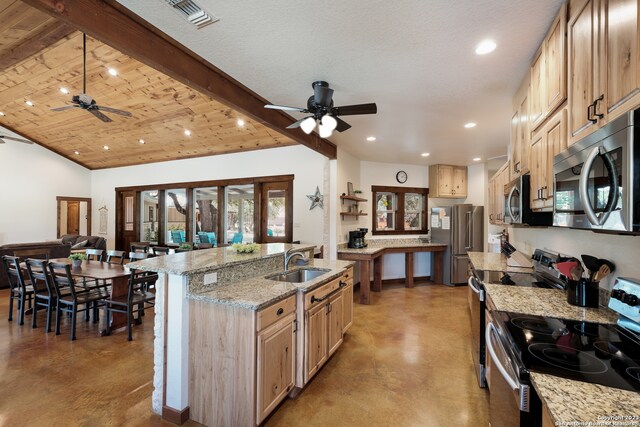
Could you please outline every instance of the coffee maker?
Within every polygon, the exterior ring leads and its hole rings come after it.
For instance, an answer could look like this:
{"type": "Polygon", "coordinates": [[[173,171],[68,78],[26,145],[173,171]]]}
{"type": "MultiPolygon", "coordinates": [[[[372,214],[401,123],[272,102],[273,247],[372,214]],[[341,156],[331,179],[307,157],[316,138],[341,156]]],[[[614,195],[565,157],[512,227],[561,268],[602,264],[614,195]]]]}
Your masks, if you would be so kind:
{"type": "Polygon", "coordinates": [[[353,231],[349,231],[349,235],[348,248],[363,248],[368,246],[365,242],[365,236],[368,231],[367,228],[362,228],[353,231]]]}

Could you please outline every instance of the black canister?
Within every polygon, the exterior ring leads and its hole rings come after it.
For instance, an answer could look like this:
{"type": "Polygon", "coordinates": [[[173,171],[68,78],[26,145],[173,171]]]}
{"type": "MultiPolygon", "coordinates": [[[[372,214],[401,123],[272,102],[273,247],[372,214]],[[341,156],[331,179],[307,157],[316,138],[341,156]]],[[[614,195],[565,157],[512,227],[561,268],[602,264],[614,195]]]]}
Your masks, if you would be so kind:
{"type": "Polygon", "coordinates": [[[599,305],[599,283],[582,278],[578,281],[572,280],[568,280],[567,297],[567,302],[572,305],[576,306],[597,308],[599,305]]]}

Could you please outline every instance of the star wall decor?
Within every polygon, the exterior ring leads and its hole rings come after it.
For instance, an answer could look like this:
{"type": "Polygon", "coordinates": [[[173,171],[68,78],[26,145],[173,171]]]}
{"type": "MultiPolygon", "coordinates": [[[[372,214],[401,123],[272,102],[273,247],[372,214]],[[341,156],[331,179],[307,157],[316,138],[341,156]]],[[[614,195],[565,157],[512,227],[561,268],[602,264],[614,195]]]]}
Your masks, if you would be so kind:
{"type": "Polygon", "coordinates": [[[316,207],[320,207],[322,210],[323,206],[323,195],[320,193],[318,185],[316,188],[315,194],[305,196],[311,200],[311,205],[309,210],[313,210],[316,207]]]}

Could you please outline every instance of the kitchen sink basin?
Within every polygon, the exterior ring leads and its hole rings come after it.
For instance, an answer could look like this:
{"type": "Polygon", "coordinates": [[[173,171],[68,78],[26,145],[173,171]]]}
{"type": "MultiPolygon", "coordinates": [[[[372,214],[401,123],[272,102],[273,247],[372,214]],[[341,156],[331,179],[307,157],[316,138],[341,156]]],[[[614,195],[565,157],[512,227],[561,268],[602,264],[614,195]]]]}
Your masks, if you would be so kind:
{"type": "Polygon", "coordinates": [[[266,279],[283,282],[298,283],[309,281],[314,279],[332,270],[328,269],[306,269],[302,268],[274,275],[268,276],[267,275],[266,279]]]}

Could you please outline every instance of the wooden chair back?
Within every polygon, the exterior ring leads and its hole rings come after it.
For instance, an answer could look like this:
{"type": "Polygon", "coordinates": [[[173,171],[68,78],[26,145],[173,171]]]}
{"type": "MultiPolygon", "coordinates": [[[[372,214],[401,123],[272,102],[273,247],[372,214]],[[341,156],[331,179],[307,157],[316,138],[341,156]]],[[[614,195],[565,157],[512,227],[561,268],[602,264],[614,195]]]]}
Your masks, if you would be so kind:
{"type": "Polygon", "coordinates": [[[144,271],[140,271],[132,270],[129,280],[128,299],[130,302],[135,292],[144,291],[150,288],[155,287],[155,284],[158,279],[158,274],[144,271]]]}
{"type": "Polygon", "coordinates": [[[150,243],[148,242],[132,242],[130,246],[130,252],[141,252],[148,253],[149,251],[150,243]]]}
{"type": "Polygon", "coordinates": [[[102,262],[103,261],[104,251],[101,249],[86,249],[86,253],[88,261],[89,260],[98,261],[102,262]]]}
{"type": "Polygon", "coordinates": [[[123,265],[126,257],[125,258],[125,253],[124,251],[112,250],[108,250],[106,253],[106,262],[112,264],[118,264],[123,265]]]}
{"type": "Polygon", "coordinates": [[[168,247],[154,246],[156,247],[152,247],[153,254],[157,256],[158,255],[168,255],[170,250],[170,248],[168,247]]]}
{"type": "Polygon", "coordinates": [[[47,270],[47,261],[44,260],[29,258],[25,260],[28,276],[36,294],[47,292],[50,297],[56,295],[54,286],[47,270]]]}
{"type": "Polygon", "coordinates": [[[4,255],[2,258],[2,262],[4,270],[9,280],[10,290],[19,290],[26,293],[26,284],[23,272],[20,266],[20,259],[16,256],[4,255]]]}
{"type": "Polygon", "coordinates": [[[62,292],[63,289],[69,289],[73,299],[76,300],[77,296],[75,288],[75,281],[71,274],[71,264],[65,263],[61,263],[49,262],[48,265],[56,295],[59,300],[66,296],[68,297],[68,294],[62,292]]]}
{"type": "Polygon", "coordinates": [[[145,259],[149,257],[149,254],[145,252],[130,252],[129,255],[129,259],[133,261],[134,260],[140,260],[145,259]]]}

